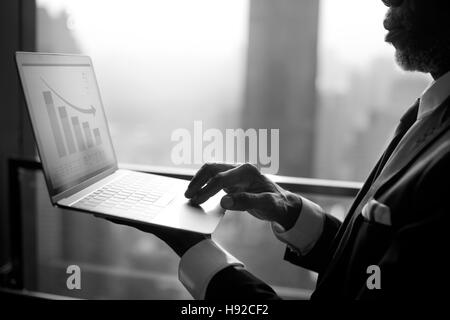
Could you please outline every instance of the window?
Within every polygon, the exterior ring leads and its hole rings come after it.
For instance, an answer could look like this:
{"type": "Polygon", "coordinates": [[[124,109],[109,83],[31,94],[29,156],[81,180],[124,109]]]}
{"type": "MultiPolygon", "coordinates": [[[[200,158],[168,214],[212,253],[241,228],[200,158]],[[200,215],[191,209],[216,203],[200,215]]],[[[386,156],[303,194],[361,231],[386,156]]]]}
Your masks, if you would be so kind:
{"type": "MultiPolygon", "coordinates": [[[[116,0],[66,1],[37,0],[37,46],[39,51],[89,54],[93,60],[119,162],[177,167],[170,158],[174,143],[170,138],[175,129],[185,128],[192,133],[195,121],[202,121],[203,128],[232,129],[238,128],[280,129],[279,173],[283,175],[363,181],[376,160],[400,116],[426,86],[428,78],[417,74],[406,74],[395,67],[392,49],[383,43],[382,21],[385,9],[381,2],[314,0],[288,1],[254,0],[168,0],[116,0]]],[[[165,245],[150,235],[88,216],[51,208],[41,175],[37,175],[35,186],[29,192],[37,194],[38,204],[37,226],[37,290],[89,298],[190,298],[177,279],[177,258],[165,245]],[[84,276],[83,291],[67,291],[65,268],[71,264],[80,265],[84,276]]],[[[315,286],[315,275],[282,261],[284,246],[274,238],[268,225],[245,214],[230,214],[222,222],[215,237],[255,273],[273,285],[279,293],[288,298],[306,297],[315,286]],[[265,247],[264,255],[257,249],[265,247]]],[[[327,210],[343,217],[351,199],[313,197],[327,210]]],[[[190,163],[182,167],[198,168],[199,163],[190,163]]]]}
{"type": "Polygon", "coordinates": [[[320,33],[318,50],[319,62],[317,83],[318,101],[317,133],[314,177],[321,178],[363,181],[379,157],[393,132],[401,116],[406,110],[420,95],[430,81],[429,77],[422,74],[404,72],[395,64],[394,49],[383,41],[386,32],[381,25],[387,8],[379,1],[370,1],[346,0],[342,1],[322,0],[321,5],[320,33]]]}
{"type": "Polygon", "coordinates": [[[192,131],[195,120],[203,120],[203,126],[223,129],[239,125],[239,114],[242,107],[247,41],[247,29],[248,1],[237,0],[227,1],[210,1],[206,0],[184,1],[169,0],[133,1],[58,1],[38,0],[38,50],[48,52],[84,53],[92,57],[119,162],[172,166],[171,150],[175,143],[171,141],[171,133],[178,128],[185,128],[192,131]]]}

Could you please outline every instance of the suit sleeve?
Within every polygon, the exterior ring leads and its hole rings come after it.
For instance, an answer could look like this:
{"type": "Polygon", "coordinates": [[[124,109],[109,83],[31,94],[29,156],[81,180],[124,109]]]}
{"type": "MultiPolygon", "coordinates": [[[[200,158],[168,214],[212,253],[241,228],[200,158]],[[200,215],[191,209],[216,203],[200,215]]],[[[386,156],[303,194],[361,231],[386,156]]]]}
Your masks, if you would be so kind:
{"type": "MultiPolygon", "coordinates": [[[[303,203],[300,215],[295,225],[289,231],[279,230],[272,224],[272,228],[275,235],[279,240],[287,244],[287,250],[285,255],[285,259],[299,266],[316,271],[323,267],[328,256],[327,254],[330,248],[333,239],[340,225],[340,221],[335,218],[324,213],[321,207],[303,197],[303,203]]],[[[269,300],[280,299],[271,287],[258,278],[239,266],[230,266],[221,270],[214,275],[209,282],[206,290],[205,299],[220,300],[233,298],[234,299],[248,299],[269,300]]]]}
{"type": "Polygon", "coordinates": [[[319,273],[324,270],[330,257],[332,244],[334,240],[341,223],[338,219],[328,214],[324,214],[323,229],[313,247],[306,254],[302,254],[300,250],[295,250],[288,246],[285,252],[284,259],[296,265],[319,273]]]}
{"type": "MultiPolygon", "coordinates": [[[[280,298],[271,287],[245,269],[238,266],[229,266],[216,273],[209,282],[206,290],[205,299],[210,300],[224,300],[228,299],[251,300],[278,300],[280,298]]],[[[318,272],[323,268],[328,258],[328,253],[335,235],[341,223],[339,220],[329,215],[325,215],[323,230],[318,240],[308,254],[302,257],[298,250],[287,248],[285,255],[285,259],[299,266],[318,272]]]]}
{"type": "Polygon", "coordinates": [[[205,298],[207,300],[225,300],[229,299],[238,300],[279,300],[280,298],[271,287],[261,280],[244,269],[233,266],[231,266],[222,270],[214,275],[207,288],[205,298]]]}

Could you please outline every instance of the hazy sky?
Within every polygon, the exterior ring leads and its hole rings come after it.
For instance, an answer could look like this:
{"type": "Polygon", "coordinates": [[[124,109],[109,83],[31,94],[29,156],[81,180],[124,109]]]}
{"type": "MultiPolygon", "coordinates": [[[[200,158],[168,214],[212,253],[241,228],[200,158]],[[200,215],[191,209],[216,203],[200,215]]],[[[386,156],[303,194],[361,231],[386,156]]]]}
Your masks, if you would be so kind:
{"type": "Polygon", "coordinates": [[[236,44],[241,45],[246,39],[247,29],[244,22],[248,14],[248,0],[230,0],[222,1],[200,0],[183,1],[177,0],[61,0],[37,0],[38,6],[46,8],[50,14],[56,16],[63,10],[69,15],[68,25],[82,40],[82,44],[87,51],[103,50],[102,45],[118,44],[117,40],[120,39],[120,46],[130,52],[147,47],[153,50],[156,44],[169,50],[173,49],[178,50],[183,49],[184,55],[197,54],[198,49],[207,56],[208,52],[216,55],[220,52],[225,55],[236,50],[236,44]],[[104,43],[98,42],[100,36],[104,43]],[[209,45],[204,44],[206,38],[209,45]]]}
{"type": "Polygon", "coordinates": [[[348,64],[362,66],[375,56],[386,55],[393,55],[393,48],[383,41],[386,32],[382,24],[387,8],[380,0],[321,0],[319,30],[319,48],[332,48],[335,54],[339,54],[339,59],[343,60],[348,64]]]}
{"type": "MultiPolygon", "coordinates": [[[[74,29],[82,40],[82,44],[87,52],[93,53],[97,50],[101,50],[120,39],[122,50],[132,52],[136,43],[142,48],[144,39],[148,38],[147,47],[155,53],[152,44],[157,44],[168,50],[182,49],[185,55],[198,55],[197,49],[201,49],[202,56],[207,56],[208,52],[214,55],[226,55],[236,53],[236,47],[245,45],[247,33],[247,26],[243,21],[248,15],[249,0],[228,0],[224,1],[198,0],[187,1],[171,0],[124,1],[120,0],[98,0],[94,1],[82,0],[73,1],[63,0],[37,0],[38,5],[46,7],[51,14],[56,14],[65,9],[71,17],[68,22],[68,26],[74,29]],[[208,47],[194,41],[203,41],[208,38],[208,47]],[[99,35],[103,39],[103,48],[99,45],[99,35]],[[175,43],[170,39],[176,39],[175,43]],[[234,17],[230,22],[230,17],[234,17]]],[[[382,21],[387,9],[380,0],[321,0],[319,28],[319,48],[332,48],[335,54],[339,55],[339,59],[351,65],[362,66],[375,55],[392,54],[393,49],[383,41],[386,32],[382,26],[382,21]]]]}
{"type": "MultiPolygon", "coordinates": [[[[64,10],[68,16],[67,26],[79,41],[81,52],[92,55],[99,79],[105,89],[104,98],[118,104],[121,98],[113,97],[114,89],[124,83],[129,84],[122,89],[123,97],[141,97],[143,92],[152,97],[132,104],[139,108],[143,105],[159,105],[167,101],[173,106],[180,104],[176,97],[181,97],[184,105],[201,106],[217,106],[216,100],[227,101],[227,109],[239,108],[244,80],[248,30],[249,0],[79,0],[37,0],[38,6],[46,8],[50,15],[57,16],[64,10]],[[204,83],[208,83],[209,90],[204,91],[204,83]],[[119,76],[109,76],[113,70],[119,76]]],[[[348,80],[352,70],[366,68],[378,57],[383,56],[393,60],[394,49],[384,42],[385,31],[382,24],[387,9],[380,0],[321,0],[319,22],[318,88],[336,91],[347,90],[348,80]]]]}

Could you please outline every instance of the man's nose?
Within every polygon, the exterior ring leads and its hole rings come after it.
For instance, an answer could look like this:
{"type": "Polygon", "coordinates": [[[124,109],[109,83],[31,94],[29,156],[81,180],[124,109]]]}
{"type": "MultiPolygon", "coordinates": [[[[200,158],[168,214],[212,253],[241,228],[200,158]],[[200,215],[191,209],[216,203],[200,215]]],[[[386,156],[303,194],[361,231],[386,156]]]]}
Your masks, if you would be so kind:
{"type": "Polygon", "coordinates": [[[382,0],[382,1],[386,6],[391,7],[398,7],[402,5],[403,1],[404,0],[382,0]]]}

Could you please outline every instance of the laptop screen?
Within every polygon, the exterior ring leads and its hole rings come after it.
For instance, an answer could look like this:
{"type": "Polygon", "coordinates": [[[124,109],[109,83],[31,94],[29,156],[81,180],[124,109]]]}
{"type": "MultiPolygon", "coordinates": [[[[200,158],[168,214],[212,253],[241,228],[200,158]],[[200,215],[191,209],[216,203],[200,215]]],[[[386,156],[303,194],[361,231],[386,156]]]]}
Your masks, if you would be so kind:
{"type": "Polygon", "coordinates": [[[29,53],[17,53],[17,61],[28,108],[47,182],[51,196],[56,195],[68,190],[106,170],[116,167],[116,159],[111,141],[110,135],[97,84],[90,58],[81,56],[33,54],[29,53]]]}

